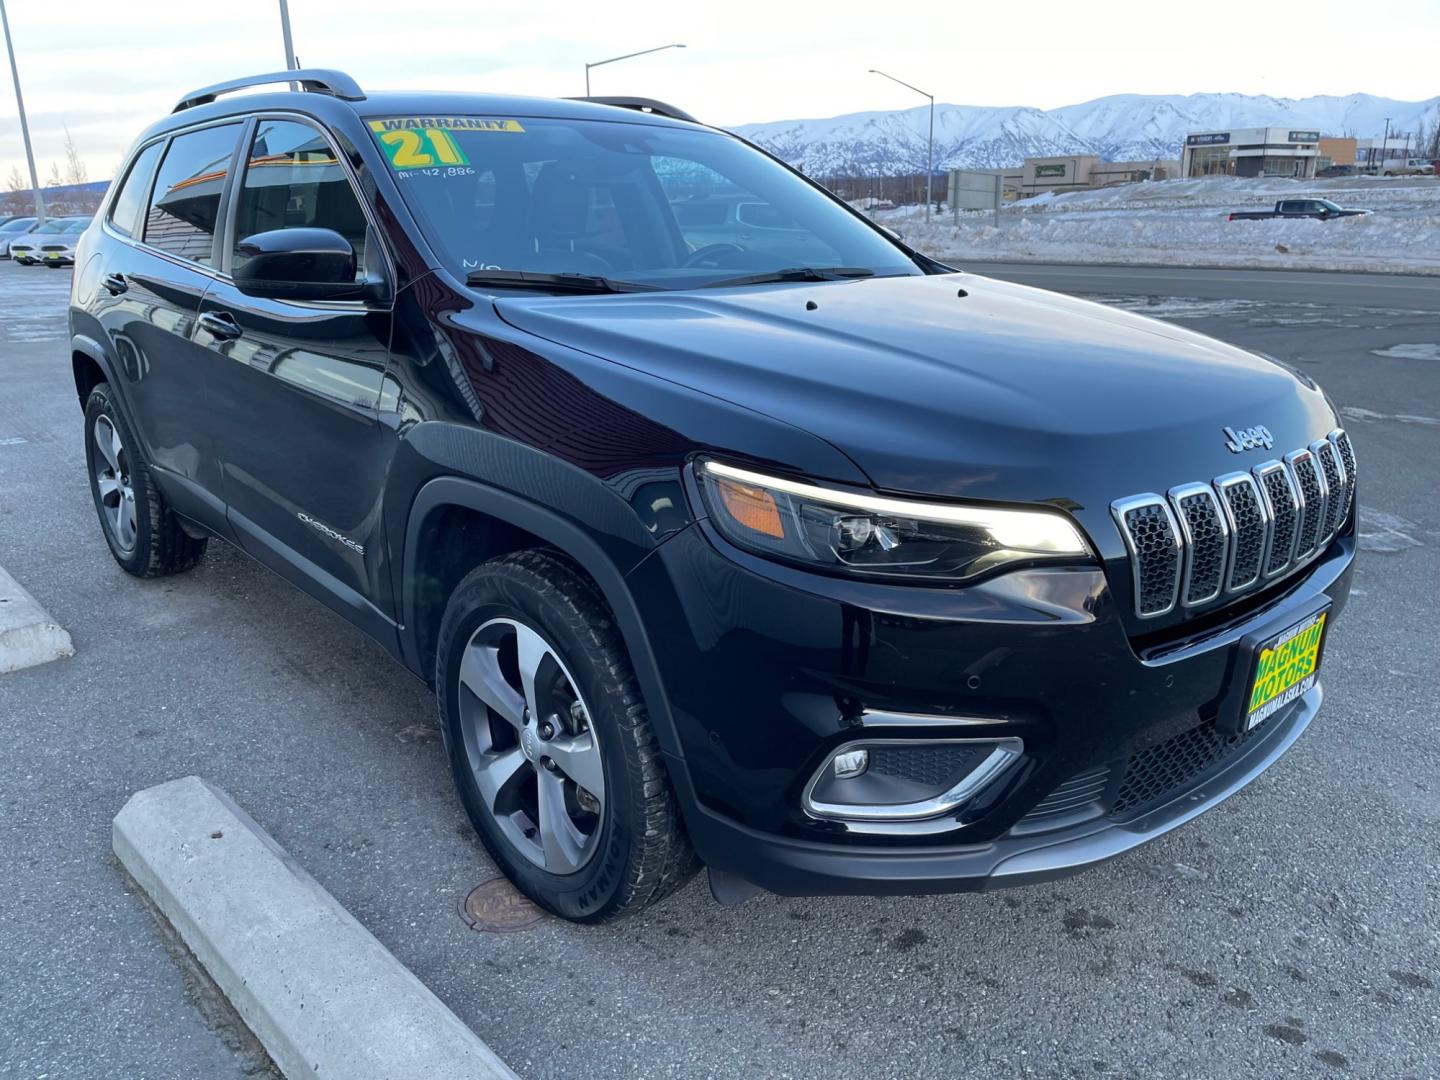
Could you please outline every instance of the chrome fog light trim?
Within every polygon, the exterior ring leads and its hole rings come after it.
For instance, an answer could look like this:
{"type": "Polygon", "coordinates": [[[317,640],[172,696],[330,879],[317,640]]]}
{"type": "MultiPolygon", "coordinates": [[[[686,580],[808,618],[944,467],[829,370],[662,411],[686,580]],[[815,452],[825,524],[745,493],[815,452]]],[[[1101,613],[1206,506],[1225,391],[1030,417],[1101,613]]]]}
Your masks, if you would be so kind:
{"type": "MultiPolygon", "coordinates": [[[[802,798],[802,807],[807,814],[820,819],[878,823],[923,821],[953,812],[974,798],[987,786],[1001,777],[1023,752],[1023,741],[1017,738],[991,739],[906,740],[902,739],[852,741],[842,745],[826,758],[807,785],[802,798]],[[933,797],[905,803],[871,804],[818,801],[813,797],[817,784],[831,772],[841,778],[837,765],[840,758],[858,751],[869,751],[879,748],[909,748],[934,746],[990,746],[990,753],[946,791],[933,797]]],[[[845,774],[856,777],[862,773],[845,774]]]]}

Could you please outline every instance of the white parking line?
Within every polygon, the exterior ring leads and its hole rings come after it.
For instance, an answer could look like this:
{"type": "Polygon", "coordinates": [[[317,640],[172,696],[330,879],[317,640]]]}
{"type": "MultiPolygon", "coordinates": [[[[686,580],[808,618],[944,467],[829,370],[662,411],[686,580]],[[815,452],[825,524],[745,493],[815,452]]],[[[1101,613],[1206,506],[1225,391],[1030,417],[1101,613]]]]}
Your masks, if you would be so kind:
{"type": "Polygon", "coordinates": [[[74,649],[69,635],[12,576],[0,567],[0,675],[74,655],[74,649]]]}
{"type": "Polygon", "coordinates": [[[117,857],[172,925],[287,1077],[407,1080],[515,1080],[515,1075],[472,1031],[222,791],[193,775],[134,794],[113,821],[112,844],[117,857]]]}

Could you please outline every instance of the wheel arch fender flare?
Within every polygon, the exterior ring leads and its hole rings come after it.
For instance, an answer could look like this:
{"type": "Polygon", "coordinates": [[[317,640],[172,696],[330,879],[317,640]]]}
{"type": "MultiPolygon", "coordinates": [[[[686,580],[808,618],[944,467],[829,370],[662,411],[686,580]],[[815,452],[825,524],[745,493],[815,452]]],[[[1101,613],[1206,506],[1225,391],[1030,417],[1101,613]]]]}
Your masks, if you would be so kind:
{"type": "Polygon", "coordinates": [[[431,514],[453,506],[477,511],[538,537],[570,557],[593,580],[614,615],[633,667],[656,737],[667,756],[683,759],[678,733],[641,614],[625,578],[625,573],[590,535],[570,520],[519,495],[464,478],[443,475],[427,481],[414,496],[406,523],[401,565],[401,646],[406,663],[429,682],[433,673],[424,671],[417,625],[417,600],[418,562],[423,531],[431,514]]]}
{"type": "MultiPolygon", "coordinates": [[[[75,332],[71,337],[71,348],[72,360],[77,353],[94,362],[103,374],[106,380],[113,388],[117,382],[115,368],[110,356],[102,343],[92,336],[75,332]]],[[[79,389],[77,384],[77,394],[79,389]]]]}
{"type": "MultiPolygon", "coordinates": [[[[145,434],[135,420],[135,411],[131,406],[128,394],[129,386],[125,374],[104,341],[87,334],[77,332],[71,334],[71,355],[73,367],[77,355],[85,357],[97,366],[109,388],[111,399],[124,416],[148,460],[150,448],[145,434]]],[[[80,406],[84,410],[87,394],[82,392],[79,381],[80,373],[77,368],[73,373],[76,380],[76,390],[80,406]]]]}

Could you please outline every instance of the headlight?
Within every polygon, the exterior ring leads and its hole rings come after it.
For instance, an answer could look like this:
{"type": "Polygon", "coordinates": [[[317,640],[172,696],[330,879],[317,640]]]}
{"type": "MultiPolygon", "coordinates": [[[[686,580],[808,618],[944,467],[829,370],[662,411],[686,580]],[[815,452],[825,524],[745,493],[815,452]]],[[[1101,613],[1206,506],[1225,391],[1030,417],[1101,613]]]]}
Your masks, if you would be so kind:
{"type": "Polygon", "coordinates": [[[868,576],[964,581],[1011,563],[1050,560],[1089,560],[1090,550],[1071,520],[1056,512],[928,503],[847,492],[761,474],[706,460],[696,470],[712,522],[728,540],[749,551],[830,570],[868,576]]]}

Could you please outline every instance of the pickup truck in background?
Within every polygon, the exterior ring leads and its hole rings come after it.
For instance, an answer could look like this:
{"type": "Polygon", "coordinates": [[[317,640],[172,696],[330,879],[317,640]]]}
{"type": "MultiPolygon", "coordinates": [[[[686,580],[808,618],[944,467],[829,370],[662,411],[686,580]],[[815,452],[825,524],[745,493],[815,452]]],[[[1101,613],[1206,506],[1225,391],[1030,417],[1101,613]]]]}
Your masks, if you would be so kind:
{"type": "Polygon", "coordinates": [[[1226,220],[1261,220],[1275,218],[1309,218],[1326,219],[1367,215],[1371,211],[1364,209],[1344,208],[1324,199],[1287,199],[1277,201],[1272,211],[1231,212],[1226,220]]]}

